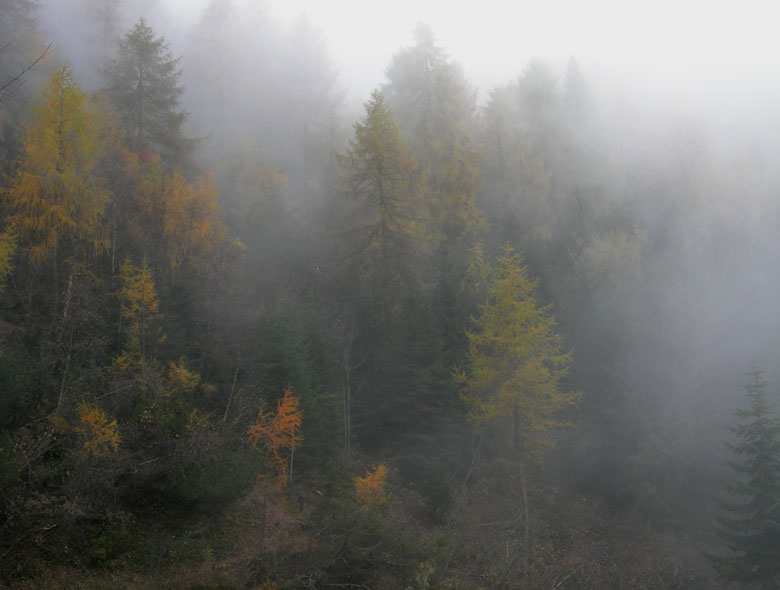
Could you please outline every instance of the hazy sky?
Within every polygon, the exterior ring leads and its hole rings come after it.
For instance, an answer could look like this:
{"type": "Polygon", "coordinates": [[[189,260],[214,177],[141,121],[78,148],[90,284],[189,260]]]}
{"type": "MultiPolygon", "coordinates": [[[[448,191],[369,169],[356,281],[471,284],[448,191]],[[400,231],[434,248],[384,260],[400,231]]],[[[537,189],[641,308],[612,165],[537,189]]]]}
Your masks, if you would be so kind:
{"type": "Polygon", "coordinates": [[[484,88],[517,75],[529,59],[536,56],[560,62],[572,55],[585,62],[623,70],[628,67],[642,72],[642,76],[661,82],[684,83],[692,77],[709,79],[737,75],[761,76],[761,68],[776,77],[780,71],[780,43],[777,31],[778,5],[770,1],[670,0],[559,0],[454,2],[450,0],[395,0],[391,3],[366,0],[278,0],[272,3],[272,13],[287,21],[304,11],[326,33],[335,61],[340,65],[346,79],[383,70],[395,50],[411,41],[410,32],[419,21],[431,23],[439,40],[464,67],[467,76],[484,88]]]}
{"type": "MultiPolygon", "coordinates": [[[[411,42],[411,32],[418,22],[430,23],[439,41],[463,67],[468,78],[485,90],[518,75],[530,59],[537,56],[562,67],[570,55],[585,63],[589,76],[597,69],[635,78],[649,88],[685,93],[737,85],[775,84],[780,77],[780,38],[775,31],[780,8],[768,0],[723,1],[719,0],[538,0],[530,1],[482,0],[468,3],[449,0],[398,0],[380,2],[372,0],[270,0],[271,16],[289,23],[303,13],[326,34],[333,59],[351,96],[365,97],[383,78],[383,73],[394,52],[411,42]]],[[[166,0],[187,11],[200,10],[208,0],[166,0]]]]}

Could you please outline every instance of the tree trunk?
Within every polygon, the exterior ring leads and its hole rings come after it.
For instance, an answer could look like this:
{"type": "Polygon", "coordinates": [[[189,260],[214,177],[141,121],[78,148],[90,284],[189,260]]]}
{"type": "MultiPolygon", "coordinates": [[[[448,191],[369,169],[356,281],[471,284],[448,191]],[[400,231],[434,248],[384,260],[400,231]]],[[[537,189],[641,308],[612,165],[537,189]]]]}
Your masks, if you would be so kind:
{"type": "Polygon", "coordinates": [[[519,409],[516,405],[513,409],[513,456],[519,477],[522,507],[522,540],[521,538],[523,572],[524,576],[528,576],[529,572],[530,550],[530,539],[529,514],[525,467],[522,455],[521,424],[519,409]]]}
{"type": "Polygon", "coordinates": [[[344,447],[345,453],[349,456],[351,449],[351,375],[352,368],[351,363],[351,356],[350,352],[354,334],[351,324],[345,344],[343,356],[344,362],[344,397],[343,401],[344,411],[344,447]]]}
{"type": "Polygon", "coordinates": [[[57,414],[60,411],[66,387],[72,351],[73,327],[69,325],[69,316],[72,297],[72,293],[74,274],[73,268],[71,268],[65,298],[62,320],[62,330],[67,333],[61,335],[61,341],[64,345],[66,352],[66,356],[62,373],[56,410],[57,414]]]}

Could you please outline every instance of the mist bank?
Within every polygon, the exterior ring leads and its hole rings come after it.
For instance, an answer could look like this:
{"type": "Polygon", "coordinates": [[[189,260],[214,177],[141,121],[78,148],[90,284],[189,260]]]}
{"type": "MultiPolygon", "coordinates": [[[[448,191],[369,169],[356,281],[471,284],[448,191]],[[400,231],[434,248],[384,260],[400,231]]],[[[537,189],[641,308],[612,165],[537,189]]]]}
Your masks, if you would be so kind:
{"type": "MultiPolygon", "coordinates": [[[[138,555],[158,514],[173,514],[165,540],[171,557],[188,515],[229,531],[254,579],[300,580],[291,563],[323,586],[391,579],[402,584],[438,574],[442,585],[464,579],[549,588],[569,574],[588,587],[619,579],[659,587],[715,587],[714,572],[681,547],[718,547],[711,537],[713,500],[731,475],[724,460],[745,373],[754,362],[778,380],[780,251],[775,157],[780,125],[772,107],[778,93],[760,67],[680,73],[612,52],[578,59],[554,47],[494,57],[514,69],[479,72],[482,47],[471,56],[431,25],[416,25],[357,80],[313,20],[283,17],[266,4],[211,0],[194,11],[166,2],[41,1],[40,7],[18,0],[13,42],[0,55],[0,73],[31,63],[52,38],[58,44],[1,104],[3,200],[0,216],[0,366],[3,444],[16,468],[0,473],[10,525],[0,538],[22,572],[47,548],[29,531],[50,530],[63,556],[49,562],[100,565],[138,555]],[[222,511],[248,516],[262,539],[251,550],[230,522],[212,516],[222,511]],[[74,527],[46,529],[50,513],[74,527]],[[380,555],[350,547],[354,537],[380,555]],[[382,509],[365,508],[366,489],[382,509]],[[274,446],[284,430],[292,447],[274,446]]],[[[195,561],[215,550],[210,541],[192,551],[195,561]]],[[[357,55],[388,50],[355,44],[357,55]]]]}

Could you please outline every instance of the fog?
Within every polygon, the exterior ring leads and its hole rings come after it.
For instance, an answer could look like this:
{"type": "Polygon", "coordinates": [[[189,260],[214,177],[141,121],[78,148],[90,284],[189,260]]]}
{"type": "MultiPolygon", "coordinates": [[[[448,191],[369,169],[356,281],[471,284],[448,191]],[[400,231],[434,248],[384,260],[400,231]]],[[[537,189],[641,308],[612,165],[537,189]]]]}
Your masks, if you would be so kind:
{"type": "MultiPolygon", "coordinates": [[[[656,534],[700,535],[712,544],[714,500],[732,475],[726,462],[735,408],[743,406],[745,374],[753,364],[764,369],[772,401],[780,405],[780,167],[780,52],[773,9],[768,3],[648,2],[558,0],[538,3],[414,1],[379,3],[355,0],[122,0],[103,4],[84,0],[40,0],[36,21],[41,37],[56,43],[42,70],[67,59],[84,91],[112,95],[107,73],[120,41],[141,17],[165,40],[180,69],[182,132],[195,147],[170,159],[159,147],[164,165],[193,183],[204,171],[213,176],[226,234],[236,239],[199,270],[157,267],[175,337],[160,347],[160,359],[189,358],[212,384],[208,418],[235,441],[243,437],[256,395],[271,407],[279,395],[266,384],[301,387],[304,408],[320,421],[302,449],[301,469],[312,469],[344,438],[346,453],[396,464],[396,472],[446,534],[483,542],[458,516],[457,500],[468,506],[467,482],[482,482],[487,490],[503,467],[500,443],[511,429],[508,419],[474,444],[461,434],[468,417],[451,375],[470,358],[466,330],[473,330],[486,288],[475,275],[477,244],[492,262],[506,243],[522,254],[542,305],[548,304],[573,361],[561,384],[582,394],[578,409],[566,411],[571,428],[554,434],[556,446],[534,472],[535,525],[557,511],[549,499],[565,493],[589,517],[644,524],[656,534]],[[424,210],[380,256],[359,240],[365,209],[350,201],[364,184],[358,148],[378,89],[398,130],[407,208],[424,210]],[[480,451],[485,455],[484,481],[473,475],[480,451]],[[693,532],[670,532],[670,523],[693,523],[693,532]],[[448,489],[442,501],[431,481],[448,489]]],[[[103,162],[120,213],[137,195],[103,162]]],[[[687,562],[699,587],[708,588],[707,567],[687,562]]],[[[147,257],[147,246],[125,238],[127,254],[147,257]]],[[[7,309],[20,309],[9,288],[7,309]]]]}
{"type": "MultiPolygon", "coordinates": [[[[475,92],[474,114],[489,109],[493,88],[515,88],[535,60],[548,69],[550,94],[562,88],[568,59],[575,57],[586,80],[590,112],[577,140],[602,178],[573,181],[591,183],[593,207],[617,208],[647,231],[651,255],[634,275],[616,279],[633,282],[607,304],[569,296],[569,304],[584,305],[591,316],[583,325],[576,310],[561,320],[576,332],[603,321],[619,323],[594,339],[585,331],[572,337],[576,364],[598,362],[577,347],[600,347],[599,338],[617,338],[624,344],[611,360],[611,374],[583,378],[584,404],[597,406],[614,394],[624,398],[642,415],[634,435],[640,439],[672,413],[702,419],[702,453],[712,453],[738,397],[742,373],[754,359],[774,377],[780,352],[780,322],[776,302],[780,249],[776,228],[778,173],[773,164],[779,141],[780,60],[772,16],[765,2],[753,2],[739,7],[701,2],[547,2],[524,6],[491,0],[476,5],[425,1],[380,4],[368,2],[202,2],[120,1],[115,36],[143,15],[182,60],[189,133],[205,139],[198,156],[201,167],[214,168],[228,219],[237,214],[244,189],[229,162],[239,151],[248,151],[286,175],[288,207],[307,217],[307,209],[320,201],[335,177],[320,184],[331,159],[328,150],[343,150],[370,91],[387,84],[386,70],[399,51],[413,44],[413,31],[420,22],[430,24],[438,44],[475,92]],[[306,151],[316,149],[314,168],[306,151]],[[302,148],[304,134],[313,147],[302,148]]],[[[101,89],[102,54],[88,35],[87,3],[42,1],[40,27],[56,41],[87,87],[101,89]]],[[[534,269],[552,302],[568,288],[542,264],[534,269]]],[[[566,162],[548,164],[550,174],[571,174],[566,162]]],[[[251,247],[253,228],[232,226],[251,247]]],[[[539,219],[549,231],[564,231],[556,221],[539,219]]],[[[675,458],[691,463],[696,447],[675,458]]],[[[493,206],[483,180],[483,208],[493,206]]],[[[697,428],[686,420],[662,428],[697,428]]],[[[599,445],[615,445],[607,436],[599,445]]]]}

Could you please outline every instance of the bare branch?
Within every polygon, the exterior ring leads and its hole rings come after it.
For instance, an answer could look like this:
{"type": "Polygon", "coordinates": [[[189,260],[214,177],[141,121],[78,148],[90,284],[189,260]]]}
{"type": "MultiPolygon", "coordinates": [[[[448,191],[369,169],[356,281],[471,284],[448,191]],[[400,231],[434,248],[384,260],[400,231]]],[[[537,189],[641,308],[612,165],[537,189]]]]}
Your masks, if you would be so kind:
{"type": "MultiPolygon", "coordinates": [[[[52,43],[49,43],[41,55],[36,59],[32,63],[26,67],[18,74],[13,78],[1,86],[0,87],[0,103],[5,98],[6,94],[3,93],[7,88],[17,81],[29,71],[32,69],[46,56],[52,45],[52,43]]],[[[2,49],[4,49],[9,45],[5,45],[2,49]]]]}

